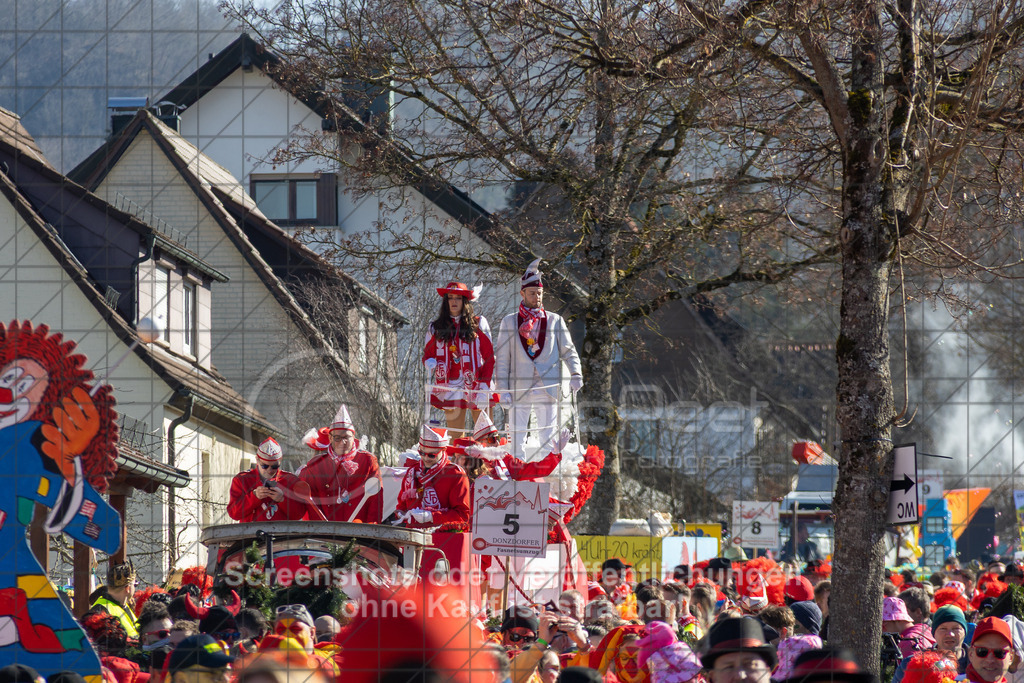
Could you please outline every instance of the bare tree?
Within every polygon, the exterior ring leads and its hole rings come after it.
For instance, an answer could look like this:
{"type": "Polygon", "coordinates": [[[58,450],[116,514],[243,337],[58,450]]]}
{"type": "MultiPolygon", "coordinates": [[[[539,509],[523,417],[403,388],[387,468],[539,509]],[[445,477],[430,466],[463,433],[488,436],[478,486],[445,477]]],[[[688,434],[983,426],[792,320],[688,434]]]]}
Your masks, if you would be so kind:
{"type": "Polygon", "coordinates": [[[514,186],[513,206],[475,226],[496,246],[491,254],[467,253],[457,236],[384,219],[370,229],[338,245],[343,253],[412,279],[441,259],[518,274],[532,252],[541,255],[571,277],[561,292],[586,330],[580,349],[586,383],[581,397],[582,421],[590,441],[606,451],[606,467],[594,493],[593,531],[606,531],[618,515],[620,470],[618,440],[621,424],[612,396],[613,356],[621,331],[643,321],[670,301],[740,283],[774,283],[809,265],[828,261],[839,248],[820,239],[828,232],[808,219],[787,216],[784,177],[751,177],[752,162],[767,153],[762,140],[737,153],[729,149],[740,112],[718,91],[744,85],[723,77],[733,66],[720,60],[721,48],[696,15],[680,11],[675,2],[481,2],[477,0],[368,0],[332,3],[291,0],[272,10],[228,3],[235,15],[285,60],[281,77],[335,104],[336,117],[327,127],[344,131],[341,140],[312,130],[278,152],[278,162],[311,157],[351,167],[365,181],[357,191],[377,193],[415,183],[450,183],[469,190],[514,186]],[[368,106],[384,93],[396,100],[384,119],[359,119],[344,103],[368,106]]]}

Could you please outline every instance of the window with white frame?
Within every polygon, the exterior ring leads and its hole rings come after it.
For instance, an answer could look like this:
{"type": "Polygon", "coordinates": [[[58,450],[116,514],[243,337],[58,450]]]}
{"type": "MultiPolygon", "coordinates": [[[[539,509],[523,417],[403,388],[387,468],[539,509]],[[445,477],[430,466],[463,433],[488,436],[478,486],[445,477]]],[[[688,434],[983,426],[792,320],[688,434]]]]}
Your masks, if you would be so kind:
{"type": "Polygon", "coordinates": [[[196,285],[186,282],[182,288],[183,296],[182,306],[183,318],[182,325],[183,337],[183,352],[187,355],[192,356],[196,356],[197,346],[197,337],[198,331],[196,307],[196,285]]]}
{"type": "Polygon", "coordinates": [[[153,303],[153,308],[150,316],[162,325],[163,329],[161,340],[168,344],[170,339],[169,323],[171,318],[170,311],[170,284],[171,272],[168,268],[157,266],[154,270],[154,279],[152,299],[153,303]]]}

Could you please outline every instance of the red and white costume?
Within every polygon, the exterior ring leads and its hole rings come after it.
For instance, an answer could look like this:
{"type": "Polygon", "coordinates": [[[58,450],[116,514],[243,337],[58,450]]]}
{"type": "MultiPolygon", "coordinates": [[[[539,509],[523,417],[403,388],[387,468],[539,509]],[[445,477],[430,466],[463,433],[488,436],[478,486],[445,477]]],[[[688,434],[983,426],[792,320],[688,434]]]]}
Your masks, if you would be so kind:
{"type": "Polygon", "coordinates": [[[528,463],[511,455],[503,438],[496,447],[481,446],[478,442],[482,439],[489,436],[497,437],[498,431],[489,417],[485,412],[481,412],[475,423],[472,439],[456,439],[453,445],[462,448],[467,456],[480,458],[487,462],[490,476],[497,479],[510,479],[518,481],[533,481],[550,475],[560,463],[562,458],[561,451],[567,441],[568,431],[554,446],[554,450],[540,460],[528,463]]]}
{"type": "MultiPolygon", "coordinates": [[[[312,498],[329,521],[347,522],[352,518],[367,523],[380,523],[383,509],[383,496],[382,487],[376,486],[376,491],[368,500],[364,494],[365,483],[372,478],[381,481],[380,469],[374,454],[358,448],[359,440],[354,440],[352,449],[344,454],[335,454],[328,440],[326,450],[313,458],[296,472],[300,479],[309,485],[312,498]]],[[[328,431],[343,430],[355,433],[346,405],[342,405],[328,431]]]]}
{"type": "MultiPolygon", "coordinates": [[[[459,331],[461,316],[453,318],[454,332],[451,340],[438,339],[432,324],[426,336],[422,362],[434,373],[433,382],[435,387],[431,392],[431,406],[444,410],[463,409],[480,410],[488,408],[491,401],[491,381],[494,368],[494,353],[489,325],[485,317],[476,316],[477,333],[474,339],[467,342],[460,338],[459,331]]],[[[476,292],[457,282],[451,282],[446,287],[436,289],[440,295],[457,294],[471,300],[476,299],[476,292]]]]}
{"type": "Polygon", "coordinates": [[[424,553],[421,568],[421,578],[431,581],[434,568],[442,552],[454,576],[459,577],[467,601],[476,601],[475,589],[467,578],[474,564],[470,549],[470,485],[465,471],[449,460],[448,439],[446,433],[424,426],[421,432],[420,445],[427,448],[442,448],[433,467],[425,468],[422,459],[411,466],[404,477],[397,505],[400,520],[407,526],[415,528],[439,528],[432,534],[432,545],[438,552],[427,549],[424,553]]]}
{"type": "MultiPolygon", "coordinates": [[[[264,478],[257,466],[249,470],[235,475],[231,483],[227,512],[232,519],[239,522],[300,520],[308,518],[308,509],[305,500],[296,495],[294,489],[299,480],[297,476],[277,468],[272,476],[264,478]],[[270,498],[259,499],[254,491],[261,486],[267,486],[269,481],[269,486],[279,489],[285,497],[282,501],[276,502],[270,498]]],[[[272,438],[268,438],[258,446],[256,457],[259,463],[280,465],[282,454],[279,444],[272,438]]]]}

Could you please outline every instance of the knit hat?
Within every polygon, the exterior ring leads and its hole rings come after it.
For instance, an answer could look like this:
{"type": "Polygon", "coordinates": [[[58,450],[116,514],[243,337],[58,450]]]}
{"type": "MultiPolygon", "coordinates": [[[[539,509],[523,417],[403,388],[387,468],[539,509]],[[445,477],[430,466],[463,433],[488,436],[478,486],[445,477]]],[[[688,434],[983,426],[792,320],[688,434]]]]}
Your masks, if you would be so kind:
{"type": "Polygon", "coordinates": [[[277,441],[272,437],[268,437],[258,447],[256,455],[259,460],[270,463],[274,463],[279,462],[282,458],[283,453],[281,448],[277,441]]]}
{"type": "Polygon", "coordinates": [[[498,431],[490,418],[485,411],[480,411],[474,425],[474,431],[471,437],[477,441],[492,434],[498,434],[498,431]]]}
{"type": "Polygon", "coordinates": [[[539,632],[539,620],[532,610],[520,607],[513,607],[506,610],[504,619],[501,624],[500,631],[505,632],[518,627],[526,628],[531,630],[535,633],[539,632]]]}
{"type": "Polygon", "coordinates": [[[431,427],[428,425],[423,425],[420,434],[419,445],[424,448],[445,448],[450,444],[446,429],[438,427],[431,427]]]}
{"type": "Polygon", "coordinates": [[[931,630],[934,632],[941,624],[949,622],[955,622],[961,625],[966,633],[967,627],[967,622],[963,611],[958,607],[954,605],[946,605],[936,610],[932,617],[931,624],[931,630]]]}
{"type": "Polygon", "coordinates": [[[603,679],[599,671],[590,667],[576,666],[563,668],[556,679],[556,683],[602,683],[603,679]]]}
{"type": "Polygon", "coordinates": [[[339,408],[337,413],[333,421],[329,427],[329,430],[343,430],[355,433],[355,429],[351,419],[346,405],[342,404],[339,408]]]}
{"type": "Polygon", "coordinates": [[[542,279],[542,275],[539,269],[540,264],[542,259],[539,258],[530,263],[521,279],[521,289],[532,287],[543,288],[542,279]]]}
{"type": "Polygon", "coordinates": [[[822,614],[820,609],[816,603],[812,601],[799,601],[791,604],[790,607],[796,619],[810,634],[817,635],[820,631],[822,618],[822,614]]]}
{"type": "Polygon", "coordinates": [[[883,604],[883,612],[882,621],[902,621],[913,622],[913,620],[909,615],[905,603],[902,599],[895,597],[885,597],[883,604]]]}

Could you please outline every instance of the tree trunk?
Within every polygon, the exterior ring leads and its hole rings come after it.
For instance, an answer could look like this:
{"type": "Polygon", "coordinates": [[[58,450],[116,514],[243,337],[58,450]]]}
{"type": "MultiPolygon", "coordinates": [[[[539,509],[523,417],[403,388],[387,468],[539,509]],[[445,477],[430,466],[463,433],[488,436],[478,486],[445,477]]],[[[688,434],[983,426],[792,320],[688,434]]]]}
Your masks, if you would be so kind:
{"type": "Polygon", "coordinates": [[[602,449],[605,455],[604,469],[596,483],[588,507],[588,534],[607,534],[619,514],[620,468],[618,439],[621,423],[612,395],[613,356],[617,331],[611,323],[612,312],[604,310],[604,303],[592,302],[585,315],[586,330],[580,353],[585,385],[581,395],[581,414],[583,431],[588,437],[588,442],[602,449]]]}
{"type": "Polygon", "coordinates": [[[891,430],[894,414],[888,331],[889,287],[893,241],[883,176],[887,152],[884,119],[882,44],[879,7],[872,1],[858,8],[859,32],[853,39],[847,138],[844,145],[844,180],[843,219],[840,237],[842,256],[842,288],[839,336],[835,347],[838,367],[837,415],[842,441],[839,450],[839,476],[833,508],[836,522],[832,606],[830,614],[830,644],[852,648],[864,668],[878,672],[880,659],[883,567],[883,546],[892,462],[891,430]]]}

